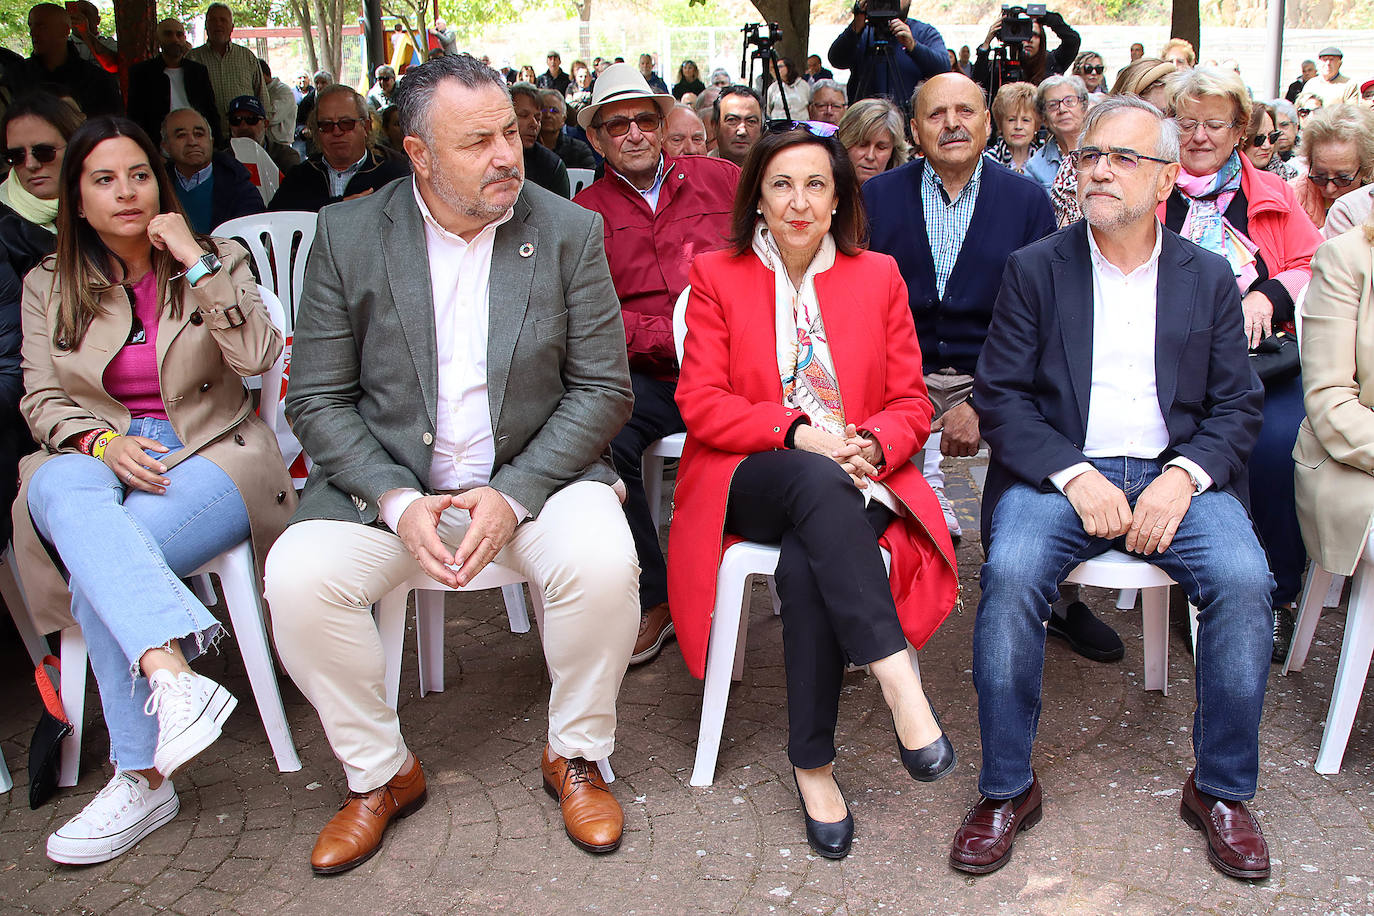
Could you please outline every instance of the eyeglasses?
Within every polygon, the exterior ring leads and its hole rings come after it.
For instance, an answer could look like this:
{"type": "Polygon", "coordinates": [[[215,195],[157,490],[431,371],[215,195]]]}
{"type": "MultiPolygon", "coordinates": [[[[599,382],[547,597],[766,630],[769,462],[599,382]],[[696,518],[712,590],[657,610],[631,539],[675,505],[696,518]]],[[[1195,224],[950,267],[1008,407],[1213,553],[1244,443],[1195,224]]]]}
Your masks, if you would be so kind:
{"type": "Polygon", "coordinates": [[[1134,171],[1139,165],[1141,160],[1170,164],[1170,160],[1144,155],[1131,150],[1117,150],[1103,151],[1092,146],[1069,151],[1068,156],[1075,169],[1081,172],[1091,172],[1105,156],[1110,169],[1114,172],[1128,173],[1134,171]]]}
{"type": "Polygon", "coordinates": [[[354,118],[345,118],[336,120],[322,120],[317,122],[317,127],[320,132],[326,134],[346,134],[352,132],[361,120],[354,118]]]}
{"type": "Polygon", "coordinates": [[[1339,188],[1347,188],[1357,180],[1357,176],[1349,175],[1321,175],[1314,173],[1309,173],[1307,177],[1309,181],[1319,187],[1324,187],[1329,183],[1333,183],[1339,188]]]}
{"type": "Polygon", "coordinates": [[[1270,132],[1258,134],[1251,137],[1247,138],[1246,143],[1247,147],[1262,147],[1275,144],[1282,137],[1283,133],[1281,130],[1274,130],[1270,132]]]}
{"type": "Polygon", "coordinates": [[[1104,69],[1104,65],[1085,65],[1081,67],[1083,74],[1096,75],[1103,73],[1104,69]]]}
{"type": "Polygon", "coordinates": [[[5,159],[13,167],[19,167],[24,165],[30,153],[39,164],[48,164],[53,162],[61,150],[66,149],[65,145],[59,146],[48,144],[36,144],[30,147],[21,147],[9,148],[5,150],[5,159]]]}
{"type": "Polygon", "coordinates": [[[836,103],[819,102],[813,101],[810,105],[818,110],[833,111],[843,110],[847,107],[847,103],[842,102],[836,103]]]}
{"type": "Polygon", "coordinates": [[[238,116],[229,114],[228,119],[229,124],[233,126],[239,126],[244,124],[255,126],[265,120],[258,115],[246,115],[238,116]]]}
{"type": "Polygon", "coordinates": [[[628,134],[631,124],[637,126],[641,133],[647,134],[657,131],[663,122],[663,116],[657,111],[640,113],[633,118],[623,117],[617,117],[602,121],[600,125],[593,125],[605,130],[609,137],[620,137],[628,134]]]}
{"type": "Polygon", "coordinates": [[[767,131],[771,133],[784,132],[794,130],[803,130],[818,138],[829,138],[834,136],[838,130],[838,126],[830,123],[811,120],[799,121],[791,121],[778,119],[767,121],[767,131]]]}
{"type": "Polygon", "coordinates": [[[1063,108],[1067,110],[1077,109],[1082,105],[1082,99],[1075,95],[1060,99],[1048,100],[1043,104],[1046,111],[1051,113],[1063,108]]]}
{"type": "Polygon", "coordinates": [[[1215,119],[1202,120],[1190,119],[1174,119],[1183,135],[1192,135],[1200,125],[1208,135],[1217,135],[1235,126],[1234,122],[1215,119]]]}

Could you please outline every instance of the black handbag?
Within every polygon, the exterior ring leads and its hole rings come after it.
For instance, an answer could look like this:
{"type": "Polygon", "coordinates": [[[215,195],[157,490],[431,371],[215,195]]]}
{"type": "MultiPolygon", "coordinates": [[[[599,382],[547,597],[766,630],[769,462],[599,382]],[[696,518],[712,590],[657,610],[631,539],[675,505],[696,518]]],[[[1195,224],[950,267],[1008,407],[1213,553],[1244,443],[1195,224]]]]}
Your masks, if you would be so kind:
{"type": "Polygon", "coordinates": [[[60,672],[61,660],[49,654],[35,670],[35,679],[43,704],[40,720],[34,732],[29,751],[29,774],[30,780],[29,801],[31,809],[37,809],[55,793],[57,787],[61,745],[73,730],[63,708],[58,691],[53,685],[46,669],[49,665],[60,672]]]}
{"type": "Polygon", "coordinates": [[[1285,381],[1295,377],[1300,373],[1300,361],[1298,343],[1295,337],[1283,331],[1279,331],[1264,338],[1254,347],[1249,350],[1250,364],[1263,383],[1267,384],[1285,381]]]}

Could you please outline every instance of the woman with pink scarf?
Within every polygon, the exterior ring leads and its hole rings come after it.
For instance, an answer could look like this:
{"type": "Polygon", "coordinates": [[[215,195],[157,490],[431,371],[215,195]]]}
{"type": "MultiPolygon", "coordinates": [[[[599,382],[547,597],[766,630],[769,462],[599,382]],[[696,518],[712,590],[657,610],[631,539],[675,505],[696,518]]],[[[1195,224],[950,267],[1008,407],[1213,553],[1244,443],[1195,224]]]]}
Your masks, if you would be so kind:
{"type": "MultiPolygon", "coordinates": [[[[1293,335],[1294,303],[1312,277],[1308,262],[1322,238],[1291,190],[1277,175],[1256,169],[1238,147],[1250,123],[1251,100],[1243,82],[1235,74],[1198,67],[1172,77],[1170,106],[1181,131],[1181,165],[1174,193],[1159,209],[1160,220],[1170,229],[1230,262],[1242,295],[1245,328],[1251,348],[1278,331],[1293,335]]],[[[1296,513],[1292,451],[1304,412],[1300,375],[1266,381],[1264,423],[1248,465],[1250,507],[1276,583],[1271,598],[1275,620],[1275,660],[1286,656],[1293,629],[1292,606],[1298,596],[1306,557],[1296,513]]]]}

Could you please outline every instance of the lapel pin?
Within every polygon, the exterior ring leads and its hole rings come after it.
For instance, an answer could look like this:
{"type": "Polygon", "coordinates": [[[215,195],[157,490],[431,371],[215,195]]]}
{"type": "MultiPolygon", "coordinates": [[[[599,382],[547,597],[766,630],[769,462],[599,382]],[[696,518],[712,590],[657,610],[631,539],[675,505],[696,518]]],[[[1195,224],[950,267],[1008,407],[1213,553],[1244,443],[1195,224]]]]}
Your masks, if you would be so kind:
{"type": "Polygon", "coordinates": [[[532,256],[534,252],[534,245],[527,242],[520,247],[519,254],[522,258],[528,258],[532,256]]]}

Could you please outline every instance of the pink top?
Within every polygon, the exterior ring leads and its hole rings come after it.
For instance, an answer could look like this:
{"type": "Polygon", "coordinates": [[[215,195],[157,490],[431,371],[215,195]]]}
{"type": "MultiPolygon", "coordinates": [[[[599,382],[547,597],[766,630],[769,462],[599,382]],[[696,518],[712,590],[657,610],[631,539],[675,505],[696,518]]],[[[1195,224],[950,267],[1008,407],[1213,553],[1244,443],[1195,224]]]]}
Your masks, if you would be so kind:
{"type": "Polygon", "coordinates": [[[130,338],[109,363],[103,377],[106,392],[127,407],[134,418],[147,417],[168,420],[166,409],[161,393],[157,361],[158,304],[156,274],[149,270],[141,280],[131,286],[135,318],[130,338]],[[142,334],[137,333],[141,322],[142,334]]]}

